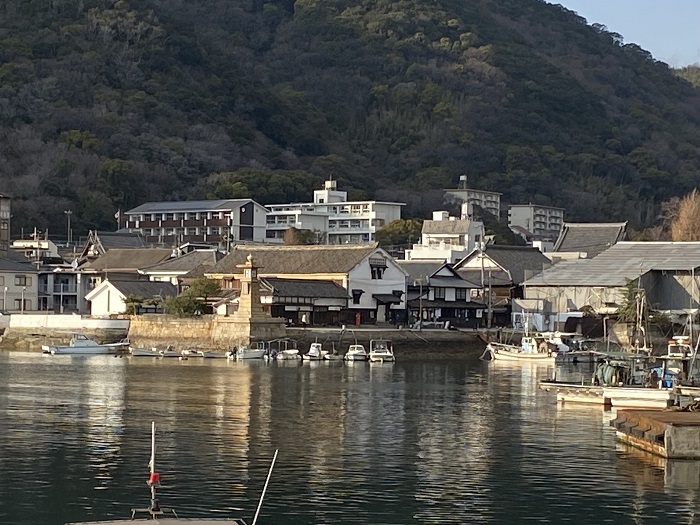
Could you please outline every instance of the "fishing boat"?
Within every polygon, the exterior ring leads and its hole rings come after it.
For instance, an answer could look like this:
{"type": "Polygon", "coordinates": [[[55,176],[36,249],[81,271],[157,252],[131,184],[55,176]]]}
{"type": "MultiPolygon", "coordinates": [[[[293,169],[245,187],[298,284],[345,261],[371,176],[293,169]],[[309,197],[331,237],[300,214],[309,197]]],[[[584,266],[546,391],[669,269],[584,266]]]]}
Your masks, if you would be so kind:
{"type": "Polygon", "coordinates": [[[332,345],[332,350],[328,352],[326,352],[324,356],[324,360],[331,361],[339,361],[343,360],[344,356],[338,352],[338,351],[335,346],[335,342],[332,345]]]}
{"type": "Polygon", "coordinates": [[[121,351],[126,351],[129,345],[128,341],[121,341],[117,343],[98,343],[82,334],[73,334],[67,346],[49,345],[42,345],[43,353],[54,355],[103,355],[116,354],[121,351]]]}
{"type": "Polygon", "coordinates": [[[170,344],[164,350],[157,351],[161,358],[179,358],[183,356],[182,351],[175,350],[170,344]]]}
{"type": "Polygon", "coordinates": [[[279,360],[300,360],[302,357],[297,346],[297,341],[289,338],[281,338],[270,341],[269,347],[270,349],[268,358],[272,359],[279,360]]]}
{"type": "MultiPolygon", "coordinates": [[[[148,507],[131,509],[131,516],[128,518],[103,521],[73,522],[65,525],[124,525],[128,523],[148,523],[156,525],[187,525],[191,524],[206,525],[220,525],[224,524],[241,525],[246,525],[246,521],[241,518],[228,518],[216,516],[206,517],[180,518],[174,508],[162,507],[157,495],[157,490],[160,486],[160,475],[155,469],[155,422],[152,422],[151,443],[150,474],[146,484],[150,490],[150,503],[148,507]]],[[[257,521],[278,453],[277,449],[272,460],[262,492],[251,525],[256,525],[257,521]]]]}
{"type": "Polygon", "coordinates": [[[567,351],[569,346],[556,342],[551,338],[549,334],[537,334],[533,335],[523,335],[520,345],[504,343],[492,342],[488,343],[481,359],[489,358],[490,360],[513,361],[550,363],[554,363],[558,351],[567,351]]]}
{"type": "Polygon", "coordinates": [[[395,362],[395,358],[391,342],[386,340],[370,340],[368,357],[370,362],[377,362],[382,363],[395,362]]]}
{"type": "Polygon", "coordinates": [[[575,383],[550,379],[540,381],[538,385],[541,389],[556,393],[557,400],[566,403],[577,403],[598,404],[618,408],[665,408],[679,404],[684,393],[679,387],[680,378],[688,378],[694,353],[688,336],[677,336],[668,341],[666,354],[662,356],[652,356],[646,353],[621,352],[607,353],[598,353],[592,377],[588,382],[575,383]]]}
{"type": "Polygon", "coordinates": [[[197,351],[198,355],[204,358],[210,359],[211,358],[225,358],[227,357],[225,353],[224,352],[208,351],[197,351]]]}

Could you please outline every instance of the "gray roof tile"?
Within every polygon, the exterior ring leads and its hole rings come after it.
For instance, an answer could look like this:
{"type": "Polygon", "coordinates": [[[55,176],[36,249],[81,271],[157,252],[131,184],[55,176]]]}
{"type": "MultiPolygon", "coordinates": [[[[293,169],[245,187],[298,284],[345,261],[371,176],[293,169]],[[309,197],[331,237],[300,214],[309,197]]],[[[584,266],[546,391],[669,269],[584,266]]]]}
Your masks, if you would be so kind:
{"type": "Polygon", "coordinates": [[[564,223],[562,230],[553,250],[555,252],[583,252],[587,253],[587,258],[592,258],[599,254],[618,242],[627,239],[627,222],[619,223],[564,223]]]}
{"type": "MultiPolygon", "coordinates": [[[[526,278],[541,272],[545,268],[551,266],[551,261],[541,252],[535,248],[524,246],[487,245],[484,249],[485,255],[509,272],[513,283],[516,284],[522,284],[526,278]]],[[[455,267],[459,272],[462,262],[473,257],[479,250],[475,250],[461,261],[455,264],[455,267]]]]}
{"type": "Polygon", "coordinates": [[[131,271],[135,272],[139,269],[161,262],[169,258],[173,252],[169,249],[159,248],[133,248],[129,249],[111,249],[94,261],[82,267],[87,270],[100,271],[131,271]]]}
{"type": "Polygon", "coordinates": [[[660,271],[689,271],[700,267],[700,242],[623,242],[618,243],[591,259],[584,259],[560,262],[524,283],[529,286],[624,286],[628,281],[653,270],[660,271]]]}
{"type": "Polygon", "coordinates": [[[219,200],[180,201],[160,202],[148,202],[141,205],[126,212],[128,214],[162,213],[171,212],[206,211],[211,211],[236,209],[249,203],[252,199],[223,199],[219,200]]]}
{"type": "Polygon", "coordinates": [[[206,273],[213,274],[228,274],[241,273],[236,266],[245,263],[247,256],[251,253],[255,265],[261,268],[260,275],[289,274],[328,274],[347,273],[365,258],[377,250],[377,243],[364,245],[323,245],[301,246],[275,246],[239,245],[206,273]]]}
{"type": "Polygon", "coordinates": [[[156,296],[169,297],[177,295],[177,288],[170,283],[153,281],[108,281],[126,297],[131,295],[149,298],[156,296]]]}
{"type": "Polygon", "coordinates": [[[348,294],[347,290],[332,281],[320,280],[285,279],[268,277],[260,279],[263,283],[267,283],[274,291],[274,295],[285,297],[333,298],[348,298],[348,294]]]}
{"type": "Polygon", "coordinates": [[[201,266],[213,267],[216,263],[224,257],[223,253],[216,250],[197,250],[178,257],[176,257],[140,269],[146,273],[165,272],[189,272],[201,266]]]}

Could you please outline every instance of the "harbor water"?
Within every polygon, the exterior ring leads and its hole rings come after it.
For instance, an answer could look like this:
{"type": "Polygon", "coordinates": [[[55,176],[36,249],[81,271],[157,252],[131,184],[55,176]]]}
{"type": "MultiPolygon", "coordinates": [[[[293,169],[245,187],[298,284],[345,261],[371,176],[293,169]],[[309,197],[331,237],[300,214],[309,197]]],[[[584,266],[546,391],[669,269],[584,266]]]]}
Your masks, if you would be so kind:
{"type": "MultiPolygon", "coordinates": [[[[386,364],[282,361],[278,362],[214,360],[52,356],[0,352],[0,525],[61,525],[67,522],[129,517],[131,508],[148,506],[147,486],[151,420],[157,423],[156,467],[161,476],[160,505],[175,508],[180,516],[242,516],[250,524],[276,448],[280,451],[257,524],[444,524],[487,523],[502,524],[563,523],[575,524],[700,523],[700,468],[697,462],[668,462],[619,446],[608,423],[612,416],[598,407],[560,407],[549,393],[537,390],[537,380],[553,375],[554,367],[468,360],[409,361],[386,364]]],[[[574,368],[558,372],[575,375],[574,368]]]]}

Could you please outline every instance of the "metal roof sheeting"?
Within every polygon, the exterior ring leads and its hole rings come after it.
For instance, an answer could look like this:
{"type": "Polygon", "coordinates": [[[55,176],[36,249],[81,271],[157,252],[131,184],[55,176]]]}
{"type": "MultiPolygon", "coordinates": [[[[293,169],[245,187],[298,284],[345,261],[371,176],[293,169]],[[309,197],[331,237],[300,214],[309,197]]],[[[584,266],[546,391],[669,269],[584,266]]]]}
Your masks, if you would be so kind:
{"type": "Polygon", "coordinates": [[[249,203],[252,199],[225,199],[223,200],[178,201],[162,202],[148,202],[141,205],[126,212],[127,215],[139,214],[198,211],[211,211],[236,209],[249,203]]]}
{"type": "Polygon", "coordinates": [[[700,242],[620,242],[593,258],[560,262],[525,282],[525,286],[625,286],[628,280],[634,279],[650,271],[689,271],[700,267],[700,242]]]}

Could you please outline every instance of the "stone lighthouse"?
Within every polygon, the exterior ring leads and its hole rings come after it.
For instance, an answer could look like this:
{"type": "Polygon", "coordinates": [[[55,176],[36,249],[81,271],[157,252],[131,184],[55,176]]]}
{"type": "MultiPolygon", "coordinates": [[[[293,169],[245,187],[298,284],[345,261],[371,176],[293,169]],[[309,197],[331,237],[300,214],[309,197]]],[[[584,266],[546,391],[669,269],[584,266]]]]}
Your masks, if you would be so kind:
{"type": "Polygon", "coordinates": [[[229,319],[220,321],[227,328],[221,327],[228,337],[230,344],[241,345],[246,345],[254,341],[277,339],[286,336],[286,328],[284,319],[274,318],[264,310],[260,298],[260,283],[258,277],[258,271],[260,267],[255,266],[252,255],[248,254],[245,263],[235,266],[241,270],[236,275],[241,284],[238,308],[229,319]]]}

